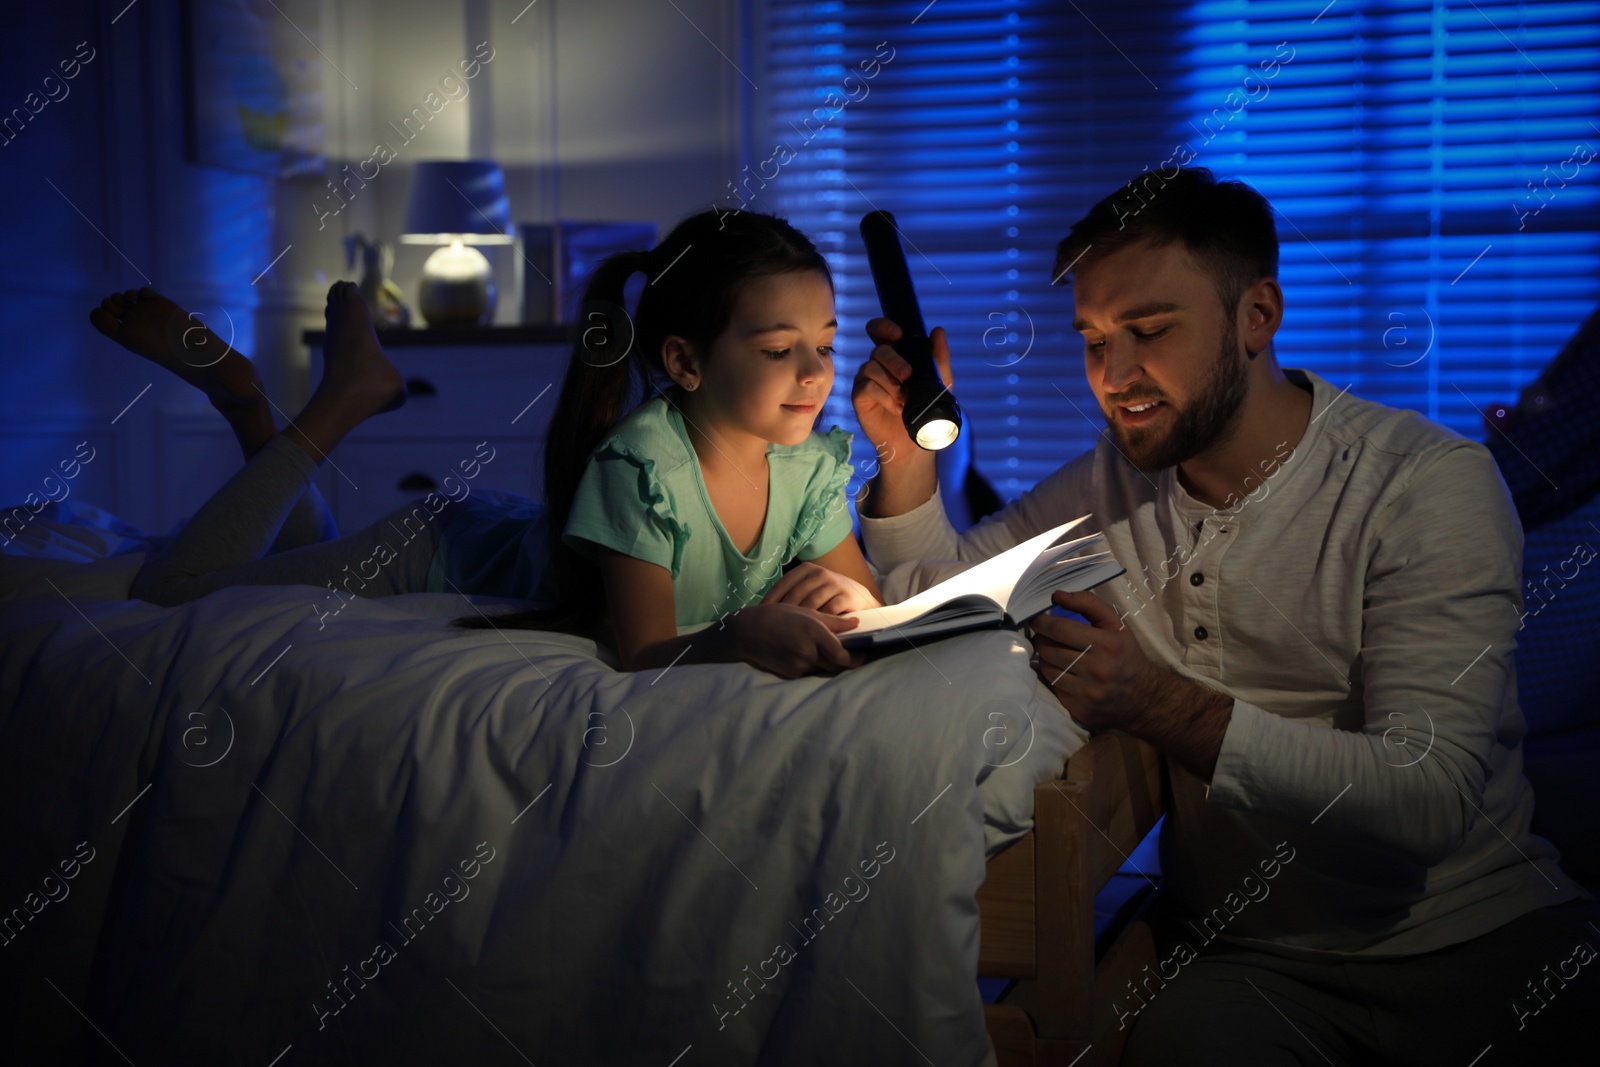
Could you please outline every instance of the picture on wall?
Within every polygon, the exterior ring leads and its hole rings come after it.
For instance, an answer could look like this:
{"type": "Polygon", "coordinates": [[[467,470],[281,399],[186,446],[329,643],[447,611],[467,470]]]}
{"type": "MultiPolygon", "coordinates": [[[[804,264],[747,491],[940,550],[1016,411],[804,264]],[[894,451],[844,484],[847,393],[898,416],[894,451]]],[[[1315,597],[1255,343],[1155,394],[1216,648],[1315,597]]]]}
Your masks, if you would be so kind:
{"type": "Polygon", "coordinates": [[[324,167],[323,79],[326,62],[320,50],[321,0],[189,0],[185,5],[185,46],[187,65],[187,146],[189,159],[197,164],[276,177],[288,177],[320,172],[324,167]]]}

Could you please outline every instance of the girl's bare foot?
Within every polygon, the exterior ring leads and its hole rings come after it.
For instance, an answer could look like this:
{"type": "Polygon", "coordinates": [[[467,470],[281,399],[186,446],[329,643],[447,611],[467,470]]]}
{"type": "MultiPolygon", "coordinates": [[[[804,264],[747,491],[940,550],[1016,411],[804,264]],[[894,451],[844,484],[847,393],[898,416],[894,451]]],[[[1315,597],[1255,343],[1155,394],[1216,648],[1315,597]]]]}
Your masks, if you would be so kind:
{"type": "Polygon", "coordinates": [[[90,321],[101,333],[201,390],[230,424],[246,458],[254,454],[277,432],[273,416],[254,364],[223,341],[199,319],[149,287],[111,294],[89,313],[90,321]]]}
{"type": "Polygon", "coordinates": [[[377,339],[369,312],[354,282],[336,282],[330,289],[327,302],[323,377],[305,408],[283,433],[320,463],[341,439],[367,417],[402,406],[406,398],[403,379],[383,351],[377,339]]]}
{"type": "Polygon", "coordinates": [[[263,402],[259,377],[253,364],[213,333],[202,321],[150,287],[110,294],[88,317],[96,329],[122,346],[168,370],[205,393],[214,406],[225,413],[228,408],[258,405],[263,402]]]}
{"type": "Polygon", "coordinates": [[[326,330],[323,376],[315,395],[327,394],[340,399],[358,419],[403,406],[406,397],[403,379],[384,353],[376,336],[369,311],[355,282],[337,282],[330,288],[325,313],[326,330]]]}

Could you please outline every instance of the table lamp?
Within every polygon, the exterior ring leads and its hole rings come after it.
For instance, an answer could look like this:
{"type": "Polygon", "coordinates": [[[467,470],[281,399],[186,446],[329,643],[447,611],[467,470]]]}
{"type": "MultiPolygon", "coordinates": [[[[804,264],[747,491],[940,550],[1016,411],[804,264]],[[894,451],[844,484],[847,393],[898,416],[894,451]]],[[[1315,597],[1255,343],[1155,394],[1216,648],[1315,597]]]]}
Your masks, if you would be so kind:
{"type": "Polygon", "coordinates": [[[467,326],[487,324],[493,320],[496,296],[491,265],[484,255],[469,245],[510,244],[510,213],[502,169],[491,160],[423,161],[413,167],[404,231],[399,239],[406,244],[441,244],[425,263],[419,287],[419,309],[429,326],[467,326]]]}

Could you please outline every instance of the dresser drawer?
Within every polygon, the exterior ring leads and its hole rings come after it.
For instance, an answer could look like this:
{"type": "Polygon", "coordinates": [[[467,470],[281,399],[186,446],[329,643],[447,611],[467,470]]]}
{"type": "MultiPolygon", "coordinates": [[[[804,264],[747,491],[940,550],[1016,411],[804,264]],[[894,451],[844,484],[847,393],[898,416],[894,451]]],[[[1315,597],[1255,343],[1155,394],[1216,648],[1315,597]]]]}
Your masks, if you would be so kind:
{"type": "Polygon", "coordinates": [[[450,497],[491,487],[539,500],[542,492],[543,442],[525,439],[497,439],[487,433],[472,437],[435,438],[424,440],[349,438],[336,449],[323,469],[322,488],[342,532],[353,532],[433,490],[450,497]]]}

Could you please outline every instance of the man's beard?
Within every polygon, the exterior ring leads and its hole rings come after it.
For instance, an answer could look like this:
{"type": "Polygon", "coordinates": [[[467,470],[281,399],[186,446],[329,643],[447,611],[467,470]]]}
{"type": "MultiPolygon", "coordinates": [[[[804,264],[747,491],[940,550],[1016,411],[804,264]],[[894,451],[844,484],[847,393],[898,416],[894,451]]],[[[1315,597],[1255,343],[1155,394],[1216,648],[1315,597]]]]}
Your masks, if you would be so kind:
{"type": "MultiPolygon", "coordinates": [[[[1164,430],[1155,425],[1128,428],[1113,414],[1103,411],[1107,424],[1126,457],[1140,472],[1151,473],[1185,462],[1224,440],[1232,433],[1247,392],[1247,371],[1239,359],[1237,332],[1233,322],[1225,326],[1219,353],[1203,392],[1181,410],[1163,397],[1164,404],[1173,410],[1172,426],[1164,430]]],[[[1156,397],[1147,394],[1124,398],[1123,402],[1137,403],[1156,397]]]]}

